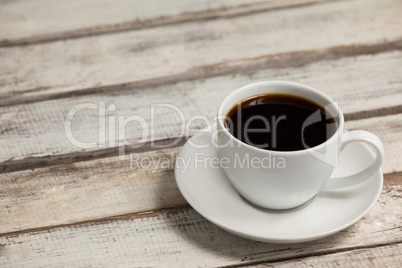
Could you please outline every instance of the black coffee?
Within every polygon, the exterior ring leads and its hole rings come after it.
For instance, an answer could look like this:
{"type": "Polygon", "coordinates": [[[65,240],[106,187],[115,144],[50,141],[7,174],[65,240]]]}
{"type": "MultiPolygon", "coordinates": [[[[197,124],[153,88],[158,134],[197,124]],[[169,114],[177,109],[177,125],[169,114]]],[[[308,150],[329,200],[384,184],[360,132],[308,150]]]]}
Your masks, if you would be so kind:
{"type": "Polygon", "coordinates": [[[321,106],[311,101],[301,97],[285,94],[267,94],[256,96],[243,100],[232,108],[226,116],[224,124],[231,134],[240,140],[248,144],[259,148],[277,151],[292,151],[301,150],[318,145],[326,141],[336,132],[337,126],[333,117],[321,106]]]}

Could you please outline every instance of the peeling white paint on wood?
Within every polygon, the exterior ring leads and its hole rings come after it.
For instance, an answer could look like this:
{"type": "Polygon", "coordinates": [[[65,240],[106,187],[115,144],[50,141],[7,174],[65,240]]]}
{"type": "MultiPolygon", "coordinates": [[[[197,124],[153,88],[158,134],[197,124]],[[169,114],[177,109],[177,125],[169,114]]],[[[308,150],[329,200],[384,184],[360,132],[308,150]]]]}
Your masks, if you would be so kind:
{"type": "Polygon", "coordinates": [[[250,262],[261,262],[272,261],[284,258],[296,258],[308,254],[321,254],[335,253],[340,250],[351,249],[358,247],[373,247],[387,243],[400,243],[402,239],[400,209],[402,205],[401,192],[398,199],[391,198],[384,190],[377,203],[369,213],[361,220],[349,228],[333,236],[323,239],[306,243],[279,245],[257,242],[238,237],[220,229],[203,218],[192,209],[185,209],[163,212],[156,216],[152,215],[128,216],[117,219],[36,231],[6,235],[0,236],[0,243],[2,247],[0,254],[8,258],[1,258],[0,262],[4,265],[13,264],[13,266],[38,266],[45,267],[54,265],[85,266],[158,266],[162,264],[170,266],[203,267],[243,264],[250,262]]]}
{"type": "MultiPolygon", "coordinates": [[[[6,216],[0,218],[0,233],[3,233],[63,224],[69,224],[78,222],[127,214],[185,205],[187,204],[178,190],[174,177],[173,171],[174,159],[181,148],[172,148],[170,149],[142,153],[137,156],[120,161],[118,157],[113,157],[58,166],[10,173],[0,174],[0,214],[6,216]],[[139,158],[145,161],[157,161],[161,159],[169,165],[161,164],[155,168],[153,164],[145,167],[135,160],[139,158]]],[[[382,124],[387,123],[391,128],[373,129],[376,134],[380,136],[385,145],[386,154],[383,166],[384,173],[392,171],[402,171],[400,148],[402,144],[402,132],[398,130],[398,142],[394,140],[388,142],[385,135],[392,130],[393,123],[402,120],[401,115],[384,118],[382,124]]],[[[401,185],[391,183],[387,189],[388,198],[393,199],[401,195],[401,185]]],[[[372,118],[360,122],[372,123],[372,118]]],[[[360,124],[359,128],[363,130],[365,125],[360,124]]],[[[391,207],[387,213],[391,213],[391,207]]],[[[394,206],[395,210],[400,208],[394,206]]]]}
{"type": "Polygon", "coordinates": [[[270,0],[266,1],[232,0],[190,2],[185,0],[155,0],[151,1],[141,0],[116,0],[112,1],[102,0],[93,1],[73,0],[68,1],[56,0],[38,0],[34,1],[24,0],[0,2],[0,44],[12,44],[37,42],[55,39],[62,39],[93,34],[157,26],[191,20],[212,18],[220,16],[251,12],[258,10],[281,8],[298,5],[323,2],[321,0],[270,0]]]}
{"type": "MultiPolygon", "coordinates": [[[[297,67],[263,69],[250,74],[227,75],[203,80],[185,81],[180,83],[140,89],[129,89],[115,92],[58,99],[0,108],[0,131],[2,138],[0,142],[0,161],[16,161],[26,157],[55,156],[69,153],[98,151],[103,147],[98,145],[88,148],[77,148],[66,138],[64,121],[70,109],[78,105],[88,104],[97,105],[98,110],[84,109],[74,114],[72,126],[74,138],[82,142],[102,141],[98,137],[105,137],[106,148],[117,146],[123,142],[118,133],[123,133],[123,128],[117,128],[118,116],[127,117],[133,115],[138,115],[144,118],[149,126],[151,125],[151,104],[169,103],[179,108],[187,120],[194,116],[204,116],[212,122],[220,101],[232,91],[244,85],[265,80],[287,80],[299,82],[315,87],[337,100],[344,113],[348,114],[368,110],[373,110],[401,105],[402,93],[402,54],[399,50],[372,55],[366,55],[316,62],[297,67]],[[107,127],[106,131],[99,128],[99,109],[102,102],[105,103],[105,116],[100,116],[107,127]],[[116,122],[116,131],[115,138],[109,136],[109,130],[113,128],[109,123],[112,116],[116,122]],[[111,103],[117,108],[112,113],[108,108],[111,103]]],[[[176,111],[166,108],[155,108],[155,140],[177,137],[181,130],[182,123],[176,111]]],[[[132,122],[126,126],[126,137],[131,145],[141,138],[142,130],[138,123],[132,122]]],[[[202,120],[192,122],[188,135],[193,134],[206,125],[202,120]]]]}
{"type": "Polygon", "coordinates": [[[373,248],[366,248],[337,253],[330,254],[323,256],[315,256],[303,258],[295,260],[279,262],[267,263],[258,265],[244,266],[247,267],[253,267],[257,268],[270,267],[274,268],[287,267],[309,268],[314,267],[387,267],[400,267],[402,256],[402,244],[398,244],[396,244],[385,246],[381,246],[373,248]]]}
{"type": "Polygon", "coordinates": [[[225,66],[237,65],[239,61],[263,56],[300,51],[322,51],[329,48],[349,46],[353,48],[360,44],[377,44],[402,39],[401,27],[402,21],[399,11],[402,7],[402,2],[398,0],[338,1],[287,9],[281,9],[263,13],[254,13],[243,16],[164,26],[134,31],[53,42],[29,46],[0,48],[1,63],[0,68],[0,86],[2,102],[25,99],[30,100],[39,96],[45,98],[50,95],[83,90],[90,88],[143,81],[151,85],[157,79],[167,79],[171,76],[182,77],[200,75],[209,71],[200,67],[219,63],[225,66]]]}
{"type": "MultiPolygon", "coordinates": [[[[172,103],[182,109],[186,117],[201,115],[212,118],[221,99],[231,91],[243,85],[262,80],[290,80],[312,85],[336,99],[350,120],[346,122],[346,129],[365,129],[378,135],[384,143],[386,151],[383,172],[401,171],[402,127],[402,64],[401,0],[334,1],[304,0],[268,1],[205,1],[195,4],[183,0],[165,1],[121,0],[110,2],[44,0],[30,1],[22,0],[0,2],[0,105],[10,104],[0,108],[0,160],[5,166],[19,162],[21,171],[0,175],[0,266],[25,267],[52,267],[56,266],[95,267],[171,266],[200,267],[235,265],[253,265],[281,267],[340,266],[397,266],[401,258],[402,188],[401,173],[386,175],[383,192],[371,211],[351,227],[331,237],[302,244],[274,245],[244,239],[223,231],[202,217],[187,205],[176,186],[172,169],[173,159],[181,147],[142,152],[141,157],[155,158],[166,157],[170,165],[160,169],[131,167],[129,160],[121,161],[116,157],[88,160],[92,157],[102,157],[102,147],[97,145],[84,150],[69,144],[64,134],[64,119],[69,109],[80,103],[115,104],[116,110],[105,115],[140,115],[150,122],[149,107],[152,103],[172,103]],[[53,163],[42,161],[41,156],[47,156],[58,164],[69,157],[70,164],[42,167],[53,163]],[[33,170],[23,168],[27,163],[34,163],[33,170]],[[72,92],[92,93],[73,97],[72,92]]],[[[87,110],[77,113],[74,129],[75,136],[84,142],[98,139],[97,111],[87,110]]],[[[171,110],[158,115],[156,139],[176,138],[181,125],[171,110]]],[[[132,141],[139,137],[138,126],[130,125],[128,137],[132,141]]],[[[191,135],[204,126],[201,122],[195,122],[191,135]]]]}

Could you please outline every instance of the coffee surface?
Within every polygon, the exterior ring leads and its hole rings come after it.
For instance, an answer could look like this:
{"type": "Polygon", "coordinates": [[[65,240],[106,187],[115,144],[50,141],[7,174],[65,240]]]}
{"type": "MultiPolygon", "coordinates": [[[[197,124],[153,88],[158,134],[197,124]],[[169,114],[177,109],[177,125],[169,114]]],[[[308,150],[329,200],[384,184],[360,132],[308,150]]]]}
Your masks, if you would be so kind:
{"type": "Polygon", "coordinates": [[[319,145],[327,140],[336,132],[337,126],[333,117],[321,106],[311,101],[301,97],[285,94],[268,94],[255,96],[244,100],[233,107],[228,113],[224,121],[225,126],[234,137],[248,144],[262,149],[266,149],[276,151],[294,151],[301,150],[319,145]]]}

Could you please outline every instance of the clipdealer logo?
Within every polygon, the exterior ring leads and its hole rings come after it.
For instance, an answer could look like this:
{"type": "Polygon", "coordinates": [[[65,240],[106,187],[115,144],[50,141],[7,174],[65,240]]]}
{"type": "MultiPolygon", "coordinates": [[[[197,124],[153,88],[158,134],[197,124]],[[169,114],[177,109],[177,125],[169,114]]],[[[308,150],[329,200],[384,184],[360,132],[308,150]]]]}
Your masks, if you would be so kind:
{"type": "MultiPolygon", "coordinates": [[[[184,137],[185,141],[195,133],[201,131],[207,132],[212,130],[212,125],[216,122],[217,117],[213,118],[197,115],[187,119],[184,113],[179,107],[166,103],[151,104],[149,108],[149,116],[141,116],[137,114],[126,115],[116,114],[116,104],[97,103],[85,103],[74,106],[67,112],[64,123],[65,135],[68,141],[73,145],[81,149],[96,148],[118,148],[119,160],[127,160],[127,148],[136,149],[145,145],[153,149],[165,149],[175,147],[184,137]],[[84,142],[74,135],[73,124],[76,114],[85,110],[96,114],[97,128],[97,137],[91,136],[94,140],[84,142]],[[168,123],[175,128],[175,135],[165,143],[158,143],[161,134],[157,133],[157,119],[166,118],[166,114],[175,119],[168,123]],[[129,124],[137,126],[129,138],[126,134],[129,124]],[[132,137],[133,133],[138,137],[134,141],[132,137]],[[204,130],[199,130],[201,125],[204,130]]],[[[242,157],[238,155],[231,161],[225,158],[219,159],[204,157],[195,154],[194,165],[225,168],[231,165],[235,165],[247,168],[272,168],[280,169],[287,168],[284,157],[278,157],[276,153],[271,153],[269,157],[259,159],[246,155],[242,157]]],[[[145,155],[129,154],[130,167],[161,168],[172,168],[175,161],[179,164],[187,166],[191,164],[182,159],[148,159],[145,155]]],[[[281,122],[286,120],[286,117],[272,118],[270,125],[267,119],[257,115],[249,120],[261,120],[266,123],[265,131],[271,132],[271,145],[275,146],[279,138],[276,132],[281,122]]],[[[206,148],[211,145],[217,148],[221,146],[236,146],[232,143],[221,145],[216,143],[217,133],[211,133],[211,139],[201,144],[195,144],[189,139],[188,144],[195,148],[206,148]]],[[[310,150],[313,156],[331,165],[336,166],[338,162],[332,158],[328,159],[325,151],[316,151],[310,150]]],[[[312,114],[303,125],[303,129],[321,120],[316,114],[312,114]]],[[[247,122],[247,126],[243,129],[246,139],[257,130],[250,127],[252,122],[247,122]]],[[[258,144],[245,142],[259,148],[258,144]]],[[[164,122],[160,123],[159,127],[163,128],[164,122]]]]}

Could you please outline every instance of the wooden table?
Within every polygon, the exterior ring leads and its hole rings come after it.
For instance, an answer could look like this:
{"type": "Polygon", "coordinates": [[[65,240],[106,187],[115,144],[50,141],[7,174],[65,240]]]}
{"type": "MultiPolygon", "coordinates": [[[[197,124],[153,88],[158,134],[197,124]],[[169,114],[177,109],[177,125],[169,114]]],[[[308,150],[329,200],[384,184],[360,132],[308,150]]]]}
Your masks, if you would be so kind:
{"type": "MultiPolygon", "coordinates": [[[[0,267],[112,267],[165,266],[194,267],[199,266],[352,267],[400,267],[402,260],[402,218],[402,80],[402,0],[335,1],[331,0],[237,1],[137,0],[4,1],[0,2],[0,107],[1,133],[0,198],[0,267]],[[345,114],[347,129],[365,129],[377,134],[383,141],[386,151],[383,169],[385,180],[381,196],[369,213],[353,226],[333,236],[309,243],[276,245],[243,239],[222,230],[202,217],[188,205],[178,190],[172,170],[174,159],[186,138],[177,139],[183,124],[176,110],[154,104],[171,104],[179,107],[186,119],[196,116],[205,116],[212,121],[219,103],[231,91],[243,85],[264,80],[287,80],[301,82],[320,89],[338,101],[345,114]],[[167,165],[154,170],[149,165],[130,165],[130,154],[140,159],[164,157],[168,159],[167,165]],[[151,127],[153,122],[155,131],[142,140],[143,126],[151,127]],[[168,144],[177,140],[176,144],[164,149],[155,148],[155,144],[168,144]],[[124,141],[134,144],[144,142],[137,148],[125,148],[124,141]],[[130,115],[134,121],[124,126],[130,115]],[[127,157],[118,157],[124,149],[127,157]],[[152,123],[152,106],[156,116],[152,123]]],[[[200,120],[192,122],[187,138],[204,127],[206,122],[200,120]]]]}

